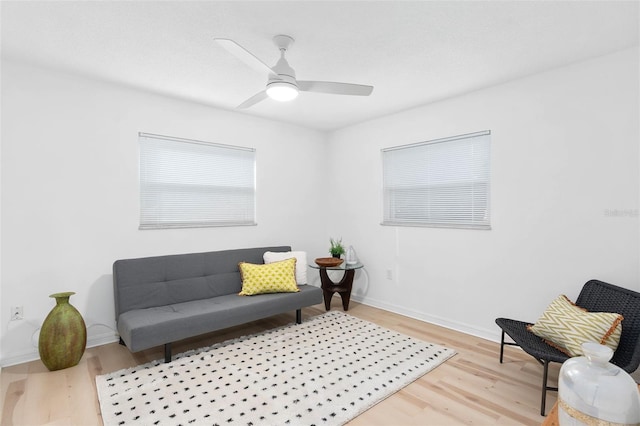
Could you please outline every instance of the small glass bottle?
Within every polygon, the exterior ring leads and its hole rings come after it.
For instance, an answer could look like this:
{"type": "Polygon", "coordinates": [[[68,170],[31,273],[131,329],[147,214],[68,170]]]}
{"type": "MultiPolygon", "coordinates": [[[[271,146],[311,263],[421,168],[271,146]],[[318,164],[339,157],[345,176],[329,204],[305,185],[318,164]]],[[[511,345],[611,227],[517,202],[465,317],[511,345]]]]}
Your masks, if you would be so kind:
{"type": "Polygon", "coordinates": [[[593,342],[588,342],[581,345],[585,356],[575,357],[565,361],[560,370],[559,377],[558,402],[558,418],[561,426],[603,424],[640,425],[640,399],[637,385],[631,376],[623,370],[608,362],[613,354],[612,348],[593,342]]]}

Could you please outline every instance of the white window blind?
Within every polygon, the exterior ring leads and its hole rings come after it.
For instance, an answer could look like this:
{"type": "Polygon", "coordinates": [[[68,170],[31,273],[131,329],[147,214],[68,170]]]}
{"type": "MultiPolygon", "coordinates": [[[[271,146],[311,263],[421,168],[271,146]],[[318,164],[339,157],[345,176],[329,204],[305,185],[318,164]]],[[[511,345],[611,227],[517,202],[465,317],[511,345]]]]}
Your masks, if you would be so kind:
{"type": "Polygon", "coordinates": [[[464,228],[490,229],[490,130],[476,133],[445,138],[426,142],[390,148],[382,150],[383,168],[383,225],[430,226],[464,228]]]}
{"type": "Polygon", "coordinates": [[[254,149],[141,133],[139,137],[140,157],[140,229],[255,225],[255,153],[254,149]]]}

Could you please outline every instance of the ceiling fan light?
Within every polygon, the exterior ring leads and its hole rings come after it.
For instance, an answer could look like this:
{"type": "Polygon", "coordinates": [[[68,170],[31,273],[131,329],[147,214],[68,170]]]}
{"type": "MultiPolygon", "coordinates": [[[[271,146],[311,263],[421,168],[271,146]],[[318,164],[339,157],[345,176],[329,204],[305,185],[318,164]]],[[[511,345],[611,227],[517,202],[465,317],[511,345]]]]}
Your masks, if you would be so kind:
{"type": "Polygon", "coordinates": [[[267,95],[272,99],[282,102],[290,101],[294,99],[298,96],[298,88],[293,84],[287,82],[281,81],[269,83],[266,90],[267,95]]]}

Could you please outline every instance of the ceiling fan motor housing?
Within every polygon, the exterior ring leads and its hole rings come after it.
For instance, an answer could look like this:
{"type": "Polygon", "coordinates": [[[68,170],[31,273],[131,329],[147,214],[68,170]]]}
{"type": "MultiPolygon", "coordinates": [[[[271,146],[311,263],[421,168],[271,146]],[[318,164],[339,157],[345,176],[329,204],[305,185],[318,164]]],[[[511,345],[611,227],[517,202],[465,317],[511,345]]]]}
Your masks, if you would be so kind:
{"type": "Polygon", "coordinates": [[[284,56],[286,48],[280,47],[281,57],[272,69],[277,75],[270,75],[267,82],[266,91],[270,98],[279,101],[289,101],[297,97],[299,91],[295,75],[294,69],[289,65],[284,56]]]}
{"type": "Polygon", "coordinates": [[[278,76],[269,75],[269,82],[276,81],[279,79],[288,82],[297,86],[296,81],[296,76],[295,71],[288,63],[284,56],[285,51],[281,49],[281,56],[277,63],[271,68],[278,76]]]}

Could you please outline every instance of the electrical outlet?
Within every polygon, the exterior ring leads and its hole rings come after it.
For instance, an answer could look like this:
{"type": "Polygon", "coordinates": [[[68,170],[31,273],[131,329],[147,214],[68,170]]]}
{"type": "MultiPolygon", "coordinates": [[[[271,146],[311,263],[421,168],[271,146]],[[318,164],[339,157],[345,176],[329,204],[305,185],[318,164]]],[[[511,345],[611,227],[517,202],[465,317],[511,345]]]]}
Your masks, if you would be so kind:
{"type": "Polygon", "coordinates": [[[387,269],[386,272],[386,277],[388,280],[392,280],[393,278],[393,274],[391,269],[387,269]]]}
{"type": "Polygon", "coordinates": [[[23,306],[17,306],[11,308],[11,321],[21,320],[24,318],[23,315],[23,306]]]}

